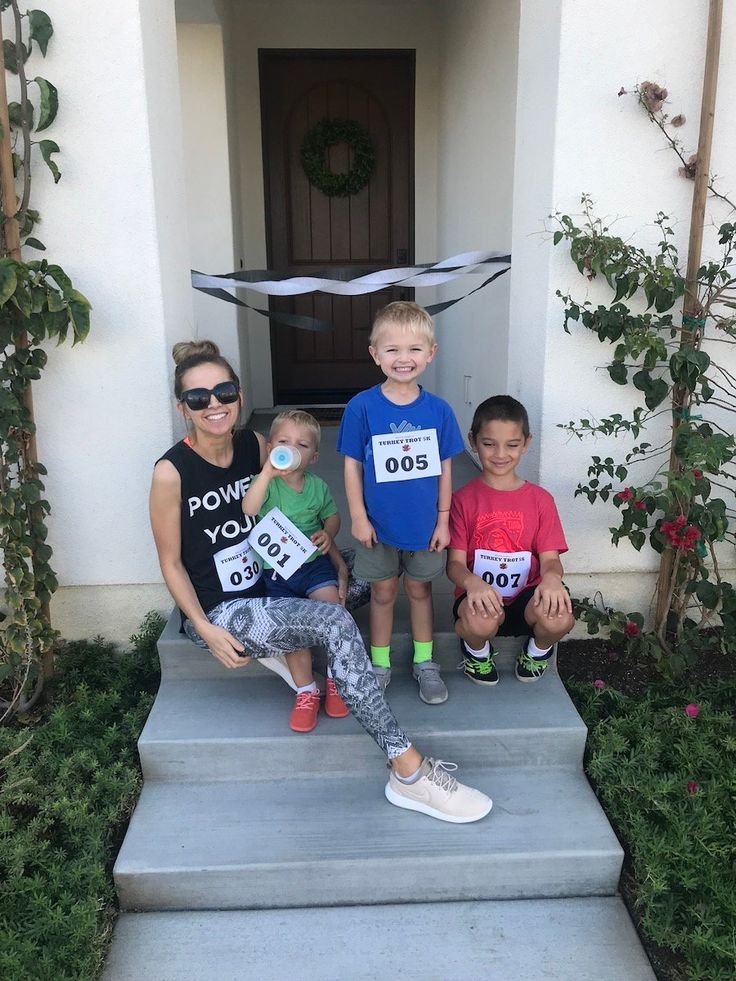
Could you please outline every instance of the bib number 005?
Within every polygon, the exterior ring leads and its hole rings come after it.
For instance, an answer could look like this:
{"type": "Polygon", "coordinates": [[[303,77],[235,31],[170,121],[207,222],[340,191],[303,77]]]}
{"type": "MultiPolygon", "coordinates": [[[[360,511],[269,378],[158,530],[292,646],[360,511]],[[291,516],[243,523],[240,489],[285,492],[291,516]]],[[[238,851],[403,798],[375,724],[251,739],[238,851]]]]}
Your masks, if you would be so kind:
{"type": "Polygon", "coordinates": [[[372,436],[372,448],[376,479],[377,483],[409,480],[440,475],[441,471],[437,433],[436,429],[410,431],[402,434],[385,434],[372,436]]]}

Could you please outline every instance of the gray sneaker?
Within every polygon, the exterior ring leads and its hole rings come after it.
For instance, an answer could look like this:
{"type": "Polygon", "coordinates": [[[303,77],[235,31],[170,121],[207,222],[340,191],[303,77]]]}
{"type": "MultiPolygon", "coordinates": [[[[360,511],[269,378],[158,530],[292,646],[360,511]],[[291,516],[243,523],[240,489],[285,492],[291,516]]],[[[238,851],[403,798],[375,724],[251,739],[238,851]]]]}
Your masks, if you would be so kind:
{"type": "Polygon", "coordinates": [[[372,669],[382,693],[385,692],[391,680],[391,668],[386,668],[376,665],[372,665],[372,669]]]}
{"type": "Polygon", "coordinates": [[[440,675],[439,665],[432,661],[426,661],[413,665],[413,676],[419,685],[419,696],[422,701],[428,704],[440,704],[446,701],[448,697],[448,691],[440,675]]]}
{"type": "Polygon", "coordinates": [[[406,784],[397,779],[392,769],[384,795],[395,806],[420,812],[443,821],[454,823],[470,823],[480,820],[488,814],[492,807],[492,800],[482,792],[458,782],[451,772],[457,769],[456,764],[424,757],[420,769],[421,775],[413,784],[406,784]]]}

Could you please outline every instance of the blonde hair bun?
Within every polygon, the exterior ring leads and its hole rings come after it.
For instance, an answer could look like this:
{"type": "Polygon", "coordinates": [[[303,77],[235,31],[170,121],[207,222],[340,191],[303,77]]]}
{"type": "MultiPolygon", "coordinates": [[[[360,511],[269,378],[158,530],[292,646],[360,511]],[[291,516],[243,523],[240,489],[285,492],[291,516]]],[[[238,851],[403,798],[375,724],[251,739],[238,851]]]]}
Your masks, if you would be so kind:
{"type": "Polygon", "coordinates": [[[176,366],[182,363],[186,360],[193,357],[214,358],[220,357],[220,352],[218,346],[213,342],[209,340],[198,340],[196,341],[182,341],[175,344],[172,349],[172,356],[176,366]]]}

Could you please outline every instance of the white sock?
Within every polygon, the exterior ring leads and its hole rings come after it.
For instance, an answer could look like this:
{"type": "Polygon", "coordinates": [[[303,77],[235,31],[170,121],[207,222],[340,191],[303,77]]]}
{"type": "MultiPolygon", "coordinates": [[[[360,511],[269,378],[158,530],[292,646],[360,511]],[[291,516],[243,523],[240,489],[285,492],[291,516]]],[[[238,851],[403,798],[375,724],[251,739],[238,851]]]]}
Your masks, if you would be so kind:
{"type": "Polygon", "coordinates": [[[491,653],[490,642],[486,641],[482,648],[477,651],[472,649],[467,642],[463,641],[463,644],[468,654],[478,660],[484,660],[489,658],[491,653]]]}
{"type": "Polygon", "coordinates": [[[545,649],[542,649],[537,646],[533,637],[530,637],[527,647],[527,653],[533,658],[545,658],[549,653],[551,646],[545,649]]]}
{"type": "Polygon", "coordinates": [[[329,678],[333,678],[333,674],[331,669],[329,665],[327,666],[326,677],[329,678]]]}
{"type": "Polygon", "coordinates": [[[396,778],[401,782],[405,784],[412,784],[420,778],[421,774],[421,765],[415,772],[410,775],[406,777],[402,777],[397,773],[395,773],[396,778]]]}
{"type": "Polygon", "coordinates": [[[302,686],[296,688],[296,693],[299,694],[306,692],[312,693],[317,691],[318,689],[316,682],[312,681],[309,685],[302,686]]]}

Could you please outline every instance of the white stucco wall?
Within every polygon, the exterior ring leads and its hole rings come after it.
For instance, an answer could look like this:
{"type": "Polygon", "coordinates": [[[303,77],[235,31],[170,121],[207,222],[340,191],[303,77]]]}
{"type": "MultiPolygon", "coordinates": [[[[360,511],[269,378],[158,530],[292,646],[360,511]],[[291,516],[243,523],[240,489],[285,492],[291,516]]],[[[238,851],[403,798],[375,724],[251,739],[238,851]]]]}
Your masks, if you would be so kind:
{"type": "MultiPolygon", "coordinates": [[[[515,0],[454,0],[443,4],[438,143],[438,249],[443,257],[474,249],[510,250],[511,238],[519,5],[515,0]]],[[[468,431],[475,406],[486,397],[507,391],[508,314],[510,274],[506,276],[436,318],[440,349],[437,361],[438,391],[454,408],[464,434],[468,431]]],[[[442,299],[462,296],[483,280],[469,276],[443,291],[442,299]]]]}
{"type": "MultiPolygon", "coordinates": [[[[645,5],[629,0],[613,5],[592,5],[581,0],[526,0],[522,6],[514,213],[510,361],[510,389],[528,404],[537,436],[535,453],[540,482],[556,496],[572,547],[567,563],[574,587],[582,591],[601,584],[606,601],[640,608],[652,591],[657,559],[648,547],[639,555],[626,542],[616,549],[611,546],[607,527],[616,523],[617,512],[611,504],[592,506],[572,496],[576,483],[585,479],[590,454],[624,456],[625,440],[571,441],[556,427],[559,422],[630,412],[634,403],[627,389],[615,385],[601,369],[607,354],[595,337],[578,328],[570,338],[562,332],[562,304],[554,295],[556,288],[595,301],[611,295],[596,283],[588,284],[577,273],[561,247],[553,250],[548,236],[540,235],[544,216],[554,210],[578,212],[581,191],[593,194],[599,214],[617,222],[614,229],[625,238],[634,235],[640,244],[655,244],[658,238],[653,218],[660,209],[671,217],[684,268],[693,184],[677,176],[678,162],[632,97],[617,98],[618,89],[649,79],[669,88],[671,115],[684,112],[688,123],[677,133],[693,151],[697,145],[708,0],[656,0],[645,5]],[[621,24],[636,24],[636,29],[621,33],[621,24]]],[[[726,191],[736,193],[736,130],[732,124],[736,79],[736,66],[728,54],[736,42],[736,8],[726,3],[712,166],[726,191]]],[[[726,208],[711,199],[707,210],[716,226],[729,218],[726,208]]],[[[631,474],[630,483],[643,483],[652,470],[642,466],[631,474]]],[[[665,423],[643,438],[656,445],[665,423]]],[[[713,244],[712,228],[705,238],[713,244]]]]}
{"type": "Polygon", "coordinates": [[[149,608],[163,604],[164,593],[148,525],[147,495],[153,461],[171,444],[172,422],[167,348],[171,336],[192,325],[192,310],[187,278],[186,233],[173,4],[168,0],[77,1],[73,7],[59,0],[44,3],[56,29],[45,61],[35,54],[30,73],[47,76],[59,88],[60,114],[46,135],[60,144],[61,182],[55,187],[42,161],[34,166],[33,204],[44,217],[37,234],[47,246],[46,257],[62,265],[93,304],[91,333],[83,345],[48,346],[49,363],[41,381],[34,384],[39,456],[50,471],[46,483],[52,512],[49,523],[53,560],[62,587],[51,607],[54,624],[66,637],[103,633],[120,639],[129,635],[149,608]],[[94,38],[81,26],[102,23],[94,38]]]}
{"type": "MultiPolygon", "coordinates": [[[[231,32],[228,45],[237,109],[234,132],[240,165],[243,258],[246,268],[265,268],[266,250],[258,61],[258,48],[416,48],[415,162],[415,233],[417,262],[437,258],[437,119],[440,10],[438,4],[412,0],[393,2],[386,0],[324,0],[320,2],[281,2],[277,0],[242,0],[231,5],[231,32]]],[[[253,313],[247,317],[250,352],[250,382],[256,407],[273,406],[269,325],[265,318],[253,313]]],[[[432,368],[426,375],[429,387],[434,387],[432,368]]],[[[420,294],[418,301],[430,302],[420,294]]]]}
{"type": "MultiPolygon", "coordinates": [[[[230,160],[222,27],[215,23],[178,23],[177,28],[177,43],[183,130],[183,152],[189,237],[189,259],[192,268],[211,273],[229,272],[237,267],[233,235],[232,203],[230,189],[230,160]]],[[[194,336],[214,340],[223,354],[235,367],[241,363],[236,307],[195,291],[192,297],[194,312],[194,336]]],[[[244,385],[246,401],[243,414],[247,418],[252,408],[249,387],[244,385]]]]}

